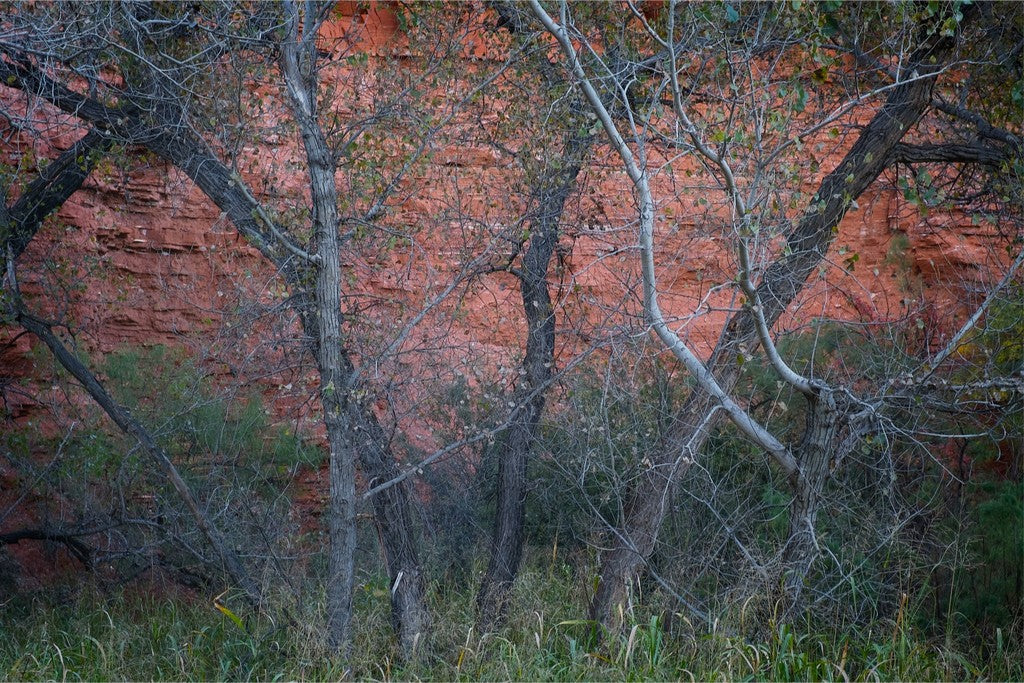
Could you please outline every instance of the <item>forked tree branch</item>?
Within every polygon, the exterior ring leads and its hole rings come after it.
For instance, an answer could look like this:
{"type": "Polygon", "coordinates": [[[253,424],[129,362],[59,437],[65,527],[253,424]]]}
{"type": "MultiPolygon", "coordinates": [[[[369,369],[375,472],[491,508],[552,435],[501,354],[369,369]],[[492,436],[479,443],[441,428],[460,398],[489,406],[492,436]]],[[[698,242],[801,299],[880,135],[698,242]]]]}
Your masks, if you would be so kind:
{"type": "Polygon", "coordinates": [[[653,236],[654,218],[654,202],[646,169],[641,168],[583,68],[565,26],[556,24],[536,0],[531,0],[530,5],[535,15],[558,42],[569,62],[569,66],[622,161],[638,195],[640,245],[644,295],[644,307],[648,322],[665,345],[704,389],[721,405],[728,416],[741,431],[774,457],[788,477],[799,476],[799,466],[791,451],[728,395],[707,368],[676,332],[668,326],[659,305],[655,272],[653,236]]]}

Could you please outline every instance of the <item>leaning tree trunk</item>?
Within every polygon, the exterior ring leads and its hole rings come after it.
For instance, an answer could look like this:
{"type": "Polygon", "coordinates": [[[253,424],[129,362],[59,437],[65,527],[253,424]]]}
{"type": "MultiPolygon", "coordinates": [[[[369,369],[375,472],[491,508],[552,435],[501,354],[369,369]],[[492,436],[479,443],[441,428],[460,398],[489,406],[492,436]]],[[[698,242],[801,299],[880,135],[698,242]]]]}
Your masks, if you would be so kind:
{"type": "Polygon", "coordinates": [[[4,257],[17,260],[35,236],[47,216],[60,207],[79,189],[95,167],[105,156],[113,144],[112,140],[94,128],[41,170],[37,178],[25,188],[11,207],[5,205],[8,189],[0,182],[0,245],[4,257]]]}
{"type": "MultiPolygon", "coordinates": [[[[934,78],[921,77],[896,86],[836,169],[824,178],[809,208],[787,240],[787,253],[769,267],[757,288],[767,324],[772,326],[805,286],[808,276],[817,269],[835,237],[837,227],[851,205],[883,171],[894,148],[929,106],[934,78]]],[[[697,457],[711,432],[723,417],[714,399],[698,387],[683,405],[653,458],[653,463],[631,490],[621,523],[612,534],[610,549],[603,554],[597,590],[590,607],[590,618],[606,627],[613,627],[612,619],[626,603],[629,587],[652,553],[674,491],[674,486],[689,463],[697,457]]],[[[759,344],[753,318],[745,311],[733,315],[708,367],[726,393],[730,393],[740,375],[734,359],[739,348],[754,349],[759,344]]],[[[956,41],[933,33],[925,36],[909,62],[906,74],[916,69],[921,76],[937,73],[956,41]]]]}
{"type": "Polygon", "coordinates": [[[538,214],[529,227],[530,241],[518,274],[524,313],[527,321],[526,351],[521,368],[521,380],[513,399],[518,410],[498,453],[497,506],[489,563],[477,594],[478,624],[483,632],[490,630],[504,620],[512,587],[522,557],[527,489],[527,465],[536,447],[547,387],[553,374],[555,338],[555,319],[547,282],[549,265],[559,239],[559,224],[567,198],[572,191],[593,136],[566,135],[558,166],[548,168],[533,192],[538,214]]]}
{"type": "Polygon", "coordinates": [[[19,306],[15,311],[16,321],[46,344],[62,367],[78,380],[93,399],[123,432],[135,438],[166,476],[185,505],[200,531],[205,537],[219,557],[227,573],[242,591],[250,605],[258,610],[261,602],[260,590],[247,571],[237,555],[227,542],[213,520],[201,509],[173,461],[148,430],[109,394],[95,376],[63,343],[53,332],[50,325],[36,318],[23,309],[19,306]]]}
{"type": "MultiPolygon", "coordinates": [[[[199,506],[175,464],[149,431],[110,395],[98,379],[53,332],[49,324],[31,315],[22,304],[15,276],[15,261],[24,251],[38,232],[45,218],[65,203],[81,186],[112,145],[111,139],[96,130],[91,130],[40,172],[38,177],[23,190],[17,201],[10,207],[0,202],[0,243],[9,280],[11,302],[15,319],[26,329],[45,343],[61,366],[79,381],[93,399],[124,433],[135,438],[169,480],[200,530],[220,559],[226,572],[243,592],[248,602],[258,609],[262,600],[260,590],[237,555],[225,540],[217,525],[199,506]]],[[[7,188],[3,188],[2,199],[6,200],[7,188]]]]}
{"type": "MultiPolygon", "coordinates": [[[[658,534],[671,502],[675,483],[690,464],[698,458],[703,446],[723,417],[717,410],[719,404],[709,393],[695,389],[676,414],[656,452],[659,457],[653,465],[642,472],[639,480],[629,492],[620,525],[612,535],[611,546],[602,557],[598,584],[590,606],[590,619],[608,628],[616,626],[611,620],[624,612],[629,602],[629,594],[642,566],[654,552],[658,534]]],[[[738,367],[733,363],[711,364],[711,369],[724,392],[731,393],[739,376],[738,367]]]]}

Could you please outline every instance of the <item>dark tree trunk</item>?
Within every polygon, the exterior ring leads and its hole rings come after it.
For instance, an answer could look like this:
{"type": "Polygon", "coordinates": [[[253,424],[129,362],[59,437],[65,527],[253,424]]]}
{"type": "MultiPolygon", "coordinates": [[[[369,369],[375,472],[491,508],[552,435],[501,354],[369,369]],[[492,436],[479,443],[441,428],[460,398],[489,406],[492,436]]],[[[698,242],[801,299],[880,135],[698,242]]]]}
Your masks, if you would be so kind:
{"type": "Polygon", "coordinates": [[[10,208],[6,207],[7,187],[0,187],[0,240],[4,256],[17,260],[34,237],[47,216],[65,203],[80,187],[111,146],[111,140],[95,130],[91,130],[40,172],[38,177],[24,189],[18,199],[10,208]]]}
{"type": "MultiPolygon", "coordinates": [[[[674,484],[690,464],[698,458],[706,441],[722,418],[716,399],[706,392],[694,390],[674,417],[657,451],[660,459],[641,473],[639,481],[630,489],[620,525],[612,535],[611,546],[602,556],[598,585],[590,607],[590,619],[609,628],[614,626],[611,620],[619,614],[619,606],[625,609],[632,584],[637,578],[640,569],[654,551],[659,531],[671,503],[674,484]]],[[[723,391],[730,393],[735,386],[739,373],[735,362],[711,366],[723,391]]]]}
{"type": "Polygon", "coordinates": [[[93,548],[78,539],[82,536],[87,535],[59,529],[39,528],[29,528],[0,534],[0,545],[17,544],[24,540],[36,540],[63,544],[71,554],[90,570],[93,568],[93,548]]]}
{"type": "MultiPolygon", "coordinates": [[[[823,180],[808,209],[787,239],[788,255],[780,257],[766,271],[757,291],[770,327],[801,292],[807,280],[822,261],[836,235],[836,229],[852,204],[882,172],[896,146],[929,106],[934,78],[919,78],[894,87],[882,107],[870,121],[839,165],[823,180]]],[[[627,600],[627,591],[653,550],[677,481],[687,465],[698,457],[707,439],[722,418],[714,400],[698,387],[684,404],[657,450],[651,467],[640,477],[628,496],[623,518],[611,539],[611,546],[602,558],[599,583],[590,610],[590,618],[606,627],[613,627],[612,619],[627,600]]],[[[740,374],[735,359],[740,349],[753,350],[759,344],[753,319],[745,310],[732,316],[708,366],[726,394],[732,391],[740,374]]],[[[909,62],[922,76],[938,71],[956,41],[933,33],[925,36],[909,62]]]]}
{"type": "MultiPolygon", "coordinates": [[[[0,232],[6,274],[9,278],[12,311],[19,324],[46,344],[58,362],[79,381],[93,399],[122,431],[136,439],[167,477],[199,528],[219,558],[225,571],[243,591],[248,602],[257,609],[260,605],[260,591],[238,557],[225,541],[217,526],[199,506],[174,463],[148,430],[111,396],[95,376],[53,332],[51,326],[25,310],[17,289],[14,262],[25,250],[40,228],[44,219],[59,207],[79,189],[111,145],[111,140],[93,129],[39,173],[39,177],[25,188],[17,201],[10,208],[6,206],[7,188],[3,188],[0,210],[0,232]]],[[[82,545],[69,537],[61,537],[62,541],[74,549],[82,545]]]]}
{"type": "MultiPolygon", "coordinates": [[[[390,581],[390,596],[393,627],[398,635],[401,648],[407,658],[413,658],[426,649],[425,640],[429,637],[432,621],[426,605],[425,584],[411,512],[410,495],[407,483],[403,481],[379,492],[373,498],[374,517],[390,581]]],[[[357,455],[369,488],[396,478],[402,473],[389,449],[387,435],[370,409],[353,401],[349,408],[357,455]]]]}
{"type": "Polygon", "coordinates": [[[782,555],[783,614],[787,620],[797,615],[801,609],[803,588],[810,569],[820,552],[816,541],[816,520],[824,487],[829,477],[840,417],[834,394],[824,390],[819,395],[808,398],[805,432],[796,452],[800,468],[796,476],[791,479],[792,498],[789,511],[790,515],[788,536],[782,555]]]}
{"type": "Polygon", "coordinates": [[[534,453],[545,402],[546,389],[553,374],[555,338],[555,319],[547,282],[549,265],[559,239],[559,224],[566,200],[572,191],[593,138],[568,134],[556,167],[549,166],[532,194],[538,213],[529,225],[530,241],[518,274],[524,313],[527,323],[526,351],[521,368],[521,379],[513,398],[518,410],[506,433],[498,454],[497,505],[490,559],[477,596],[478,624],[482,631],[491,630],[504,619],[512,586],[518,571],[523,549],[526,499],[528,487],[527,466],[534,453]]]}

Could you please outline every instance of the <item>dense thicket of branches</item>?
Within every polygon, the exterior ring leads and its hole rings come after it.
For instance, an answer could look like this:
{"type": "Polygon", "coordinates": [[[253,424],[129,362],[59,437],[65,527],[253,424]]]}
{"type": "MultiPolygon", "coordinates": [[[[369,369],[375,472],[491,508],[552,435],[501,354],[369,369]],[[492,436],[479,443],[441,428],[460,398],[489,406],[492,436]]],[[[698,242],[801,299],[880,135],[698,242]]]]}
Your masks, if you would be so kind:
{"type": "Polygon", "coordinates": [[[803,7],[771,3],[606,5],[530,2],[387,9],[396,27],[384,40],[372,30],[381,10],[330,3],[20,3],[0,23],[0,234],[4,258],[3,336],[12,348],[29,332],[123,433],[109,444],[118,474],[95,489],[72,487],[60,454],[94,459],[75,430],[88,417],[91,439],[107,430],[76,398],[32,418],[65,429],[48,459],[43,436],[2,445],[22,488],[0,510],[0,545],[53,541],[90,566],[116,557],[153,558],[207,591],[224,579],[257,608],[301,620],[309,591],[326,595],[325,641],[343,652],[353,641],[353,597],[363,571],[360,506],[367,505],[379,543],[397,637],[406,658],[430,649],[423,529],[489,553],[477,599],[481,629],[499,627],[526,547],[551,541],[600,551],[589,619],[614,630],[648,580],[685,617],[711,623],[753,603],[762,623],[828,614],[856,621],[891,610],[937,552],[937,526],[958,515],[970,474],[947,456],[961,443],[1014,462],[1008,477],[1019,477],[1024,358],[1019,344],[1022,243],[1021,73],[1024,14],[1016,5],[959,2],[803,7]],[[219,431],[244,423],[234,403],[211,397],[232,385],[225,378],[171,382],[160,397],[153,377],[131,383],[76,340],[98,333],[76,317],[92,277],[86,255],[59,251],[60,208],[90,190],[89,179],[155,160],[195,185],[239,235],[235,249],[258,252],[269,285],[241,284],[235,313],[223,312],[225,348],[207,344],[195,365],[248,363],[233,373],[250,395],[291,376],[311,389],[301,409],[316,424],[305,440],[264,421],[248,423],[258,442],[290,443],[293,454],[323,449],[326,570],[277,513],[289,504],[300,467],[280,469],[238,449],[229,457],[196,426],[213,404],[219,431]],[[905,235],[863,215],[884,196],[904,202],[888,220],[940,224],[986,256],[965,271],[915,272],[905,235]],[[510,285],[519,292],[510,308],[494,296],[492,325],[517,347],[481,353],[496,337],[465,323],[467,304],[510,285]],[[854,224],[890,247],[871,272],[847,246],[854,224]],[[7,528],[48,495],[57,521],[7,528]],[[493,169],[461,160],[467,150],[492,160],[493,169]],[[453,481],[416,489],[442,468],[453,481]],[[588,292],[593,273],[602,273],[604,292],[588,292]],[[881,293],[904,301],[861,305],[881,293]],[[380,276],[407,285],[380,292],[380,276]],[[156,465],[139,467],[136,448],[156,465]]]}

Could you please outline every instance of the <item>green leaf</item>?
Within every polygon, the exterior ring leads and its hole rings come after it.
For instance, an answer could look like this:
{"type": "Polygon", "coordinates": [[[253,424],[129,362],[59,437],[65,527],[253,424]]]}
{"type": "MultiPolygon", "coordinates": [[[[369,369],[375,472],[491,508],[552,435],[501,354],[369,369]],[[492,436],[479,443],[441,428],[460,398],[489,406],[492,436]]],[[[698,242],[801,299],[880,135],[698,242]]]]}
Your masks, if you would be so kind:
{"type": "Polygon", "coordinates": [[[860,259],[859,253],[855,252],[853,254],[844,260],[845,265],[847,270],[851,272],[855,269],[855,265],[860,259]]]}
{"type": "Polygon", "coordinates": [[[801,112],[806,108],[807,97],[807,93],[803,86],[798,83],[795,89],[797,98],[793,105],[794,111],[801,112]]]}

